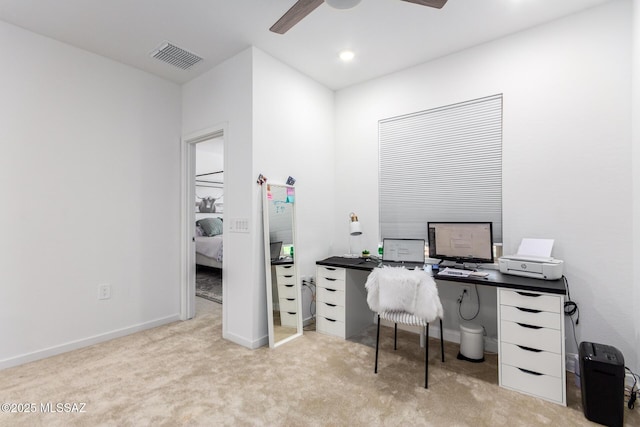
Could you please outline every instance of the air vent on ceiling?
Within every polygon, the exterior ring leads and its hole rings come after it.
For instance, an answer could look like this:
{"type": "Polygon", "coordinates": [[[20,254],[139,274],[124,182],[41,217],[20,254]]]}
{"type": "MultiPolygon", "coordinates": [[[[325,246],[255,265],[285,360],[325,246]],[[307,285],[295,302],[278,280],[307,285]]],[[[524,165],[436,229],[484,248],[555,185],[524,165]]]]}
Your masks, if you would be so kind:
{"type": "Polygon", "coordinates": [[[168,42],[164,42],[160,46],[150,53],[151,56],[157,59],[184,70],[188,69],[204,59],[197,55],[187,51],[168,42]]]}

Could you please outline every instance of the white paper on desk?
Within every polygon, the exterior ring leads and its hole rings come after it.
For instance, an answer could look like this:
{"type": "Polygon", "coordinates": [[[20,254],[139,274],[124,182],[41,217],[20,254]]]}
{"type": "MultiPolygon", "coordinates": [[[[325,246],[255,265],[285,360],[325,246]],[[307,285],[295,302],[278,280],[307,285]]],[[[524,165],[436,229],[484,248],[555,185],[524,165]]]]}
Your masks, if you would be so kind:
{"type": "Polygon", "coordinates": [[[545,239],[523,238],[518,249],[517,255],[522,255],[542,257],[551,257],[551,254],[554,242],[554,239],[545,239]]]}

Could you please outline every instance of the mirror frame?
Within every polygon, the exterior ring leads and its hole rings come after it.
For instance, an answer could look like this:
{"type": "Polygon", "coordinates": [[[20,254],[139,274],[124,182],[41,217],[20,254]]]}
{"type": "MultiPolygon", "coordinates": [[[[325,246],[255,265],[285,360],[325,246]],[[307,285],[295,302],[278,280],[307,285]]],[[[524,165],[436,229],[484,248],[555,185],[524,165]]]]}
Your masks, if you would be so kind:
{"type": "Polygon", "coordinates": [[[264,250],[267,311],[269,342],[270,348],[275,348],[303,335],[302,303],[301,296],[302,295],[299,271],[299,267],[296,261],[298,259],[298,247],[296,241],[296,209],[295,192],[294,197],[292,213],[292,244],[295,250],[294,254],[293,263],[295,270],[295,287],[297,312],[296,333],[279,341],[275,342],[274,330],[273,301],[272,267],[270,254],[269,201],[267,194],[268,187],[272,187],[291,188],[295,191],[295,187],[282,184],[272,184],[264,182],[262,186],[263,212],[264,250]]]}

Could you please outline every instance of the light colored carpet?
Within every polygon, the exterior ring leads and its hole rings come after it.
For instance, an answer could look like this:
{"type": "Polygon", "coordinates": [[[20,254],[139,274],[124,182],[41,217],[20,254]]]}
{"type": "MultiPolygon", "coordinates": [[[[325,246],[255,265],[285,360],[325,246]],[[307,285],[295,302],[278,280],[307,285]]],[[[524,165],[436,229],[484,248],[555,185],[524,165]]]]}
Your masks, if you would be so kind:
{"type": "MultiPolygon", "coordinates": [[[[265,347],[252,351],[221,339],[221,305],[197,297],[197,316],[194,320],[175,323],[0,372],[0,402],[32,403],[86,403],[83,413],[0,413],[0,426],[179,426],[183,425],[336,426],[416,425],[433,426],[520,426],[545,425],[564,426],[591,425],[583,416],[576,387],[569,381],[569,407],[563,407],[498,387],[495,355],[480,365],[456,360],[457,345],[448,344],[445,364],[439,361],[438,340],[430,340],[430,388],[423,389],[423,362],[415,335],[399,331],[399,351],[393,352],[392,329],[383,327],[384,341],[380,356],[380,374],[373,374],[374,349],[368,346],[311,332],[274,350],[265,347]]],[[[625,410],[625,425],[640,425],[638,411],[625,410]]]]}

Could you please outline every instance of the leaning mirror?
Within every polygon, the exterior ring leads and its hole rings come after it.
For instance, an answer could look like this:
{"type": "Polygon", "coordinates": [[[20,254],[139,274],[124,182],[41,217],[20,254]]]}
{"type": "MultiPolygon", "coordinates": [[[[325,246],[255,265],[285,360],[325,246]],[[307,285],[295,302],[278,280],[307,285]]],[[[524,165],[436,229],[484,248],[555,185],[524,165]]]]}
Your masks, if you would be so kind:
{"type": "Polygon", "coordinates": [[[275,347],[302,335],[301,287],[298,277],[295,259],[298,255],[295,240],[295,190],[292,186],[268,184],[264,183],[263,188],[263,212],[265,251],[266,284],[269,342],[270,347],[275,347]]]}

